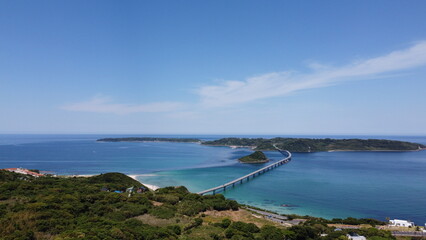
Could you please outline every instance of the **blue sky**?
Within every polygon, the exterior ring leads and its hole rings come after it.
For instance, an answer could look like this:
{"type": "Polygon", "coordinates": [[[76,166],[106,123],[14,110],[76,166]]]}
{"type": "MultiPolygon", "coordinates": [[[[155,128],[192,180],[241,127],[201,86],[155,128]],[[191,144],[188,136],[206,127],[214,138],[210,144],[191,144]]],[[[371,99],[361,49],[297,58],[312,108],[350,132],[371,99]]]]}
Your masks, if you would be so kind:
{"type": "Polygon", "coordinates": [[[0,1],[0,133],[123,133],[156,134],[334,134],[426,135],[426,26],[426,1],[224,1],[0,1]]]}

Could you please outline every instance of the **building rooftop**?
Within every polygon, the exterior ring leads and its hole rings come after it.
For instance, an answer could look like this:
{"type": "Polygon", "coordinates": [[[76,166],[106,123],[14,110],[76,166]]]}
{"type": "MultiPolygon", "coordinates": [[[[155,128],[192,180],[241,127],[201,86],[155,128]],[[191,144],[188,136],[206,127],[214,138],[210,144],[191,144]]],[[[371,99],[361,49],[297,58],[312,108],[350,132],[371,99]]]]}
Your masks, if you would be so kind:
{"type": "Polygon", "coordinates": [[[36,177],[44,176],[45,175],[35,172],[31,171],[27,169],[21,168],[5,168],[7,169],[2,169],[8,171],[22,174],[29,175],[36,177]]]}

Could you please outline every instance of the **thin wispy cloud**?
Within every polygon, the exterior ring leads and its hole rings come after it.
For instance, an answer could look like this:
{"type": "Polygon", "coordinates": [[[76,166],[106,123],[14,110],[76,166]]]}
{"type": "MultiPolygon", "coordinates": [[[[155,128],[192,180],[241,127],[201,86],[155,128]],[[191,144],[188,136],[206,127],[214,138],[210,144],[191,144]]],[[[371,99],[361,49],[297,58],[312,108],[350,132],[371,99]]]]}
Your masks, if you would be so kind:
{"type": "Polygon", "coordinates": [[[203,106],[214,107],[231,105],[249,102],[260,99],[283,96],[302,90],[329,86],[350,80],[357,80],[381,77],[386,74],[426,65],[426,41],[422,41],[407,49],[392,52],[383,56],[357,61],[345,66],[337,67],[327,67],[316,63],[312,65],[313,72],[309,73],[302,73],[293,71],[275,72],[249,78],[242,81],[226,81],[218,85],[205,86],[198,89],[197,92],[201,98],[201,102],[203,106]]]}
{"type": "Polygon", "coordinates": [[[388,77],[390,75],[400,74],[404,70],[422,66],[426,66],[426,41],[422,41],[406,49],[392,52],[382,56],[363,60],[359,60],[347,65],[339,67],[333,67],[314,62],[309,64],[311,72],[306,73],[294,71],[274,72],[248,78],[242,81],[224,81],[220,84],[205,86],[195,90],[200,97],[200,105],[189,103],[184,104],[179,102],[158,102],[138,104],[124,104],[114,102],[111,98],[100,95],[89,100],[62,106],[61,109],[72,111],[102,113],[124,114],[148,112],[149,113],[167,112],[169,117],[181,119],[191,119],[198,118],[200,113],[206,110],[204,107],[220,107],[246,103],[261,99],[284,96],[307,89],[320,88],[342,83],[346,81],[388,77]],[[191,110],[187,111],[189,106],[191,106],[191,110]]]}
{"type": "Polygon", "coordinates": [[[142,104],[126,104],[114,103],[111,98],[103,96],[95,96],[91,100],[67,105],[60,107],[64,110],[83,112],[103,113],[122,114],[139,113],[148,112],[146,113],[171,112],[180,109],[184,104],[177,102],[157,102],[142,104]]]}

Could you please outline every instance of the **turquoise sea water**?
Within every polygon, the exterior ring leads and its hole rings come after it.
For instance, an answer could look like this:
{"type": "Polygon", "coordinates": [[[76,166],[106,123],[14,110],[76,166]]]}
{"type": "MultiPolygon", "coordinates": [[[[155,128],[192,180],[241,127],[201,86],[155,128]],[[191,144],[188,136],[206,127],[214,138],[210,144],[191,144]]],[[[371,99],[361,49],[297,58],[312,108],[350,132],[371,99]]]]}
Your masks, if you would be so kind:
{"type": "MultiPolygon", "coordinates": [[[[341,152],[295,153],[291,162],[225,192],[225,196],[235,199],[240,202],[283,213],[305,214],[329,218],[340,217],[371,217],[383,220],[387,217],[409,219],[423,225],[426,221],[426,150],[417,152],[341,152]]],[[[235,160],[251,151],[247,149],[232,149],[225,147],[211,147],[189,143],[99,143],[94,140],[103,137],[115,137],[111,135],[0,135],[0,168],[17,167],[34,168],[62,174],[95,174],[114,171],[137,175],[140,181],[160,186],[185,185],[190,190],[195,192],[219,185],[264,166],[242,164],[235,160]]],[[[307,136],[305,137],[364,138],[381,138],[411,141],[426,144],[426,137],[376,136],[307,136]]],[[[281,159],[282,155],[277,152],[265,152],[273,161],[281,159]]],[[[225,136],[170,136],[163,137],[196,137],[204,139],[217,139],[225,136]]]]}

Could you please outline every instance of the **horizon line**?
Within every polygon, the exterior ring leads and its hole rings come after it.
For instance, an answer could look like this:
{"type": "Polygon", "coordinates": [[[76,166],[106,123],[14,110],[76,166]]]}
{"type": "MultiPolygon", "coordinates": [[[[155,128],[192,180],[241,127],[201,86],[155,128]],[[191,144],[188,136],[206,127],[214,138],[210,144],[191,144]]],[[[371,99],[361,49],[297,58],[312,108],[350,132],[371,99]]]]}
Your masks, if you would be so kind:
{"type": "Polygon", "coordinates": [[[308,136],[312,135],[323,136],[343,136],[347,135],[352,136],[426,136],[426,133],[413,134],[407,133],[125,133],[121,133],[113,132],[115,133],[89,132],[82,132],[78,133],[72,132],[59,132],[55,133],[49,132],[0,132],[0,135],[155,135],[201,135],[219,136],[223,135],[232,136],[230,135],[239,136],[245,136],[249,135],[256,136],[289,136],[293,135],[300,136],[308,136]]]}

